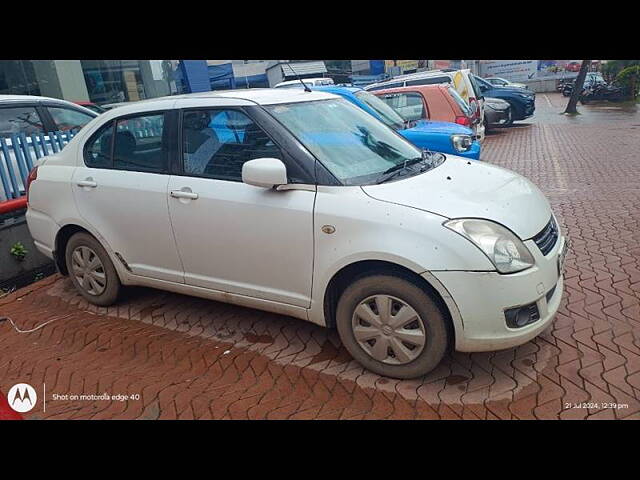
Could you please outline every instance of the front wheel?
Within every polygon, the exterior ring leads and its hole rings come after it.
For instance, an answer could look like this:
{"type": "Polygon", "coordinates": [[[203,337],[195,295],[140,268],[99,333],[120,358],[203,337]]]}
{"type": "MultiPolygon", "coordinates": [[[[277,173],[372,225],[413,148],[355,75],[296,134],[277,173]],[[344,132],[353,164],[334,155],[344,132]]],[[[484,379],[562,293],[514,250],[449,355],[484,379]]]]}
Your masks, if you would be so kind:
{"type": "Polygon", "coordinates": [[[120,292],[121,284],[117,272],[106,251],[94,237],[86,233],[76,233],[68,241],[65,252],[65,257],[67,269],[72,282],[81,295],[91,303],[101,306],[109,306],[116,302],[120,292]]]}
{"type": "Polygon", "coordinates": [[[406,279],[386,274],[376,274],[358,279],[343,292],[339,301],[336,316],[337,329],[345,347],[353,357],[367,369],[382,376],[406,379],[422,376],[434,369],[441,361],[447,349],[448,341],[447,320],[434,300],[420,287],[406,279]]]}
{"type": "Polygon", "coordinates": [[[505,127],[509,127],[509,126],[513,125],[513,115],[515,110],[513,109],[515,108],[513,104],[509,102],[510,106],[508,113],[507,121],[503,124],[505,127]]]}

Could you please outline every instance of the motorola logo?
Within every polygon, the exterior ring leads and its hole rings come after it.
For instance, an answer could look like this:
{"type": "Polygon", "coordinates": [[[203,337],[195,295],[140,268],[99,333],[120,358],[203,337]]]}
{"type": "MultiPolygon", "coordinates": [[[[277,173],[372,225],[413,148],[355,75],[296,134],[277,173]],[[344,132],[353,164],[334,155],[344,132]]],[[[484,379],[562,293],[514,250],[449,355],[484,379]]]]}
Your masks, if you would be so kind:
{"type": "Polygon", "coordinates": [[[37,402],[37,395],[35,390],[31,385],[24,383],[20,383],[13,386],[9,391],[7,396],[7,400],[12,409],[20,413],[30,412],[37,402]]]}

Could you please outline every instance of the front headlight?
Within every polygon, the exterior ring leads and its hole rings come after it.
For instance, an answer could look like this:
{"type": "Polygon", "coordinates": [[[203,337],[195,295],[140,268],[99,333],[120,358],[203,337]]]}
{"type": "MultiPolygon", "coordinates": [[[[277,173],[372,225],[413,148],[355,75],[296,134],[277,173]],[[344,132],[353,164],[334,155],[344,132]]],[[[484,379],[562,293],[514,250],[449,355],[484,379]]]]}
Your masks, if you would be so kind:
{"type": "Polygon", "coordinates": [[[443,225],[468,239],[478,247],[489,259],[500,273],[514,273],[527,269],[534,265],[535,261],[529,250],[519,238],[506,228],[501,225],[487,220],[477,219],[455,219],[446,221],[443,225]]]}
{"type": "Polygon", "coordinates": [[[454,147],[456,151],[461,152],[465,152],[469,150],[472,145],[473,139],[471,135],[451,135],[451,140],[454,147]]]}

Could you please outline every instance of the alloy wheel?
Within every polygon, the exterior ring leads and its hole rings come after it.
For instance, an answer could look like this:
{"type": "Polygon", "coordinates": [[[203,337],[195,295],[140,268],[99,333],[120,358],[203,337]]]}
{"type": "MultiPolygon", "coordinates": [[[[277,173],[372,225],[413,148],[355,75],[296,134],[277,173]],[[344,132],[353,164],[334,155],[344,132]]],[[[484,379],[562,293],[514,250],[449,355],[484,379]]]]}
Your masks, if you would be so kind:
{"type": "Polygon", "coordinates": [[[352,330],[355,338],[361,348],[369,355],[376,360],[386,364],[397,365],[403,365],[409,363],[418,357],[424,349],[426,342],[426,330],[424,322],[415,309],[405,302],[393,296],[378,294],[364,299],[356,308],[352,317],[352,330]]]}

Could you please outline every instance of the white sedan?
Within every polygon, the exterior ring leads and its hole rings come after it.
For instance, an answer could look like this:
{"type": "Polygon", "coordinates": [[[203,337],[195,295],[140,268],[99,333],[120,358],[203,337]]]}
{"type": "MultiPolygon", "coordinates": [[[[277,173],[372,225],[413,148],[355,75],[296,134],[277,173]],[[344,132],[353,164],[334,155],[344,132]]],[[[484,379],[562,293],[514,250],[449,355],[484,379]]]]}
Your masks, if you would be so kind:
{"type": "Polygon", "coordinates": [[[563,291],[562,267],[566,243],[546,198],[532,182],[506,169],[439,153],[422,152],[363,110],[334,95],[300,89],[257,89],[202,93],[144,101],[108,111],[84,127],[60,154],[47,157],[30,175],[27,222],[38,249],[52,258],[88,301],[103,306],[116,302],[123,285],[143,285],[228,302],[288,315],[336,329],[350,354],[373,372],[406,379],[423,375],[438,365],[449,346],[463,352],[507,348],[527,342],[548,327],[558,309],[563,291]]]}

